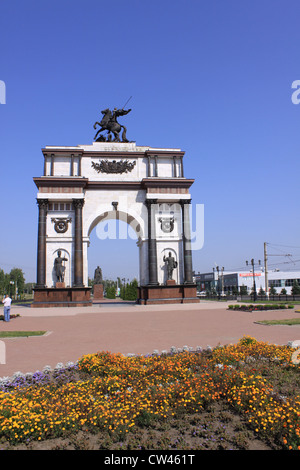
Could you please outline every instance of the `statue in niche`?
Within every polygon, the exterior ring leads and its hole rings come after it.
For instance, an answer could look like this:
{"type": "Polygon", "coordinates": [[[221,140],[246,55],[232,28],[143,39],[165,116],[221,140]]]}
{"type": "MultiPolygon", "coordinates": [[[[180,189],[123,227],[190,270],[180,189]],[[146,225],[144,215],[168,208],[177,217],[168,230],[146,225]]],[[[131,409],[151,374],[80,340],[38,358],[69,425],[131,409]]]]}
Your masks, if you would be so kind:
{"type": "Polygon", "coordinates": [[[61,257],[61,252],[59,249],[58,254],[59,255],[55,258],[54,263],[54,268],[57,279],[57,282],[64,282],[65,271],[65,267],[63,263],[64,261],[68,261],[68,259],[64,257],[61,257]]]}
{"type": "Polygon", "coordinates": [[[96,269],[95,268],[94,277],[94,283],[97,284],[101,284],[103,280],[102,275],[102,271],[100,267],[98,265],[96,269]]]}
{"type": "Polygon", "coordinates": [[[172,280],[173,271],[177,268],[178,264],[174,257],[171,254],[171,252],[169,252],[169,256],[168,257],[164,256],[163,259],[163,260],[166,264],[167,268],[167,280],[172,280]]]}

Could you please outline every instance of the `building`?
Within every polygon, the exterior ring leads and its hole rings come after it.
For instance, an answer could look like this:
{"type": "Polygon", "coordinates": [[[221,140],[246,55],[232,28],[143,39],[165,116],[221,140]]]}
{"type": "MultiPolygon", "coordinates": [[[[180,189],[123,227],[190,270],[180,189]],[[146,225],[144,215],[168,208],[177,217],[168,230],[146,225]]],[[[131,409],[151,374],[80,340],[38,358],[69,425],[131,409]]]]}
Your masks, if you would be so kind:
{"type": "MultiPolygon", "coordinates": [[[[44,174],[33,179],[37,187],[38,219],[37,279],[34,291],[34,307],[87,305],[91,303],[88,281],[88,249],[91,239],[91,232],[101,223],[105,226],[110,220],[126,222],[136,234],[139,263],[138,303],[176,303],[199,302],[193,280],[192,257],[190,246],[190,215],[191,197],[189,189],[195,180],[184,177],[183,166],[184,152],[180,149],[137,146],[135,142],[97,141],[91,144],[74,146],[47,146],[42,149],[44,160],[44,174]]],[[[115,239],[115,232],[106,230],[105,237],[115,239]]],[[[90,260],[97,266],[98,261],[90,260]]]]}
{"type": "MultiPolygon", "coordinates": [[[[194,279],[196,283],[198,293],[202,292],[233,293],[241,292],[241,288],[246,290],[249,295],[253,289],[255,279],[256,292],[259,293],[260,289],[266,290],[265,272],[264,272],[263,268],[254,273],[251,271],[233,272],[219,271],[219,273],[215,271],[208,273],[199,273],[194,275],[194,279]]],[[[269,290],[272,286],[279,295],[284,288],[287,294],[290,294],[295,281],[297,281],[300,287],[300,271],[286,272],[278,270],[268,271],[268,282],[269,290]]]]}

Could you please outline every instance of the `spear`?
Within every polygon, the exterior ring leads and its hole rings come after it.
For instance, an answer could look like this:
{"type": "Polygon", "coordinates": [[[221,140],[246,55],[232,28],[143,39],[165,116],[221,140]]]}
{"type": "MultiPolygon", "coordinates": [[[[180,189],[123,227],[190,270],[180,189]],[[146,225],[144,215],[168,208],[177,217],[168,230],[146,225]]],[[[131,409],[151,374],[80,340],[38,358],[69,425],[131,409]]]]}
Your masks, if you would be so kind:
{"type": "Polygon", "coordinates": [[[131,95],[130,98],[127,100],[122,109],[126,108],[125,107],[132,97],[131,95]]]}

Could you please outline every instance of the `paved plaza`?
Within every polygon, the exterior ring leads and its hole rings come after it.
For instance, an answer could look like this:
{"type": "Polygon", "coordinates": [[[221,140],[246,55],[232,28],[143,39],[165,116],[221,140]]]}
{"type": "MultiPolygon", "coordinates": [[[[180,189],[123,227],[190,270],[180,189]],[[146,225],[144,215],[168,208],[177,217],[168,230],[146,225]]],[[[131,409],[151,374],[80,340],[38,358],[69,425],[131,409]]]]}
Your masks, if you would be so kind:
{"type": "Polygon", "coordinates": [[[47,308],[34,308],[13,305],[10,313],[21,315],[7,323],[0,321],[0,331],[11,331],[22,330],[27,331],[40,330],[48,332],[43,336],[20,338],[6,338],[1,340],[5,342],[6,364],[0,364],[0,377],[9,376],[18,371],[25,373],[41,370],[47,365],[54,367],[59,363],[75,362],[83,355],[100,351],[141,354],[151,353],[155,350],[168,350],[173,346],[178,348],[186,345],[192,347],[214,347],[220,344],[235,343],[246,334],[259,340],[281,345],[300,338],[300,326],[268,326],[255,323],[260,320],[294,318],[300,315],[294,309],[288,310],[256,312],[246,312],[227,310],[228,302],[202,301],[198,304],[193,304],[142,306],[134,304],[110,301],[96,303],[91,307],[47,308]]]}

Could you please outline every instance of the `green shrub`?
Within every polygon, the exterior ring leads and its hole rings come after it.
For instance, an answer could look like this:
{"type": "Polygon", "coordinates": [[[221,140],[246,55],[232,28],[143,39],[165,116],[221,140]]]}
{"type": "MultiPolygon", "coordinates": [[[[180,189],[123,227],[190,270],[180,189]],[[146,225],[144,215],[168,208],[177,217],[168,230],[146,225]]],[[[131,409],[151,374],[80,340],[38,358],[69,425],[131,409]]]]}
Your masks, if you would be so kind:
{"type": "Polygon", "coordinates": [[[241,346],[248,346],[248,345],[257,343],[257,340],[256,339],[249,336],[243,336],[245,337],[241,338],[238,344],[241,346]]]}
{"type": "Polygon", "coordinates": [[[106,290],[106,297],[110,299],[115,299],[116,297],[115,287],[108,287],[106,290]]]}

